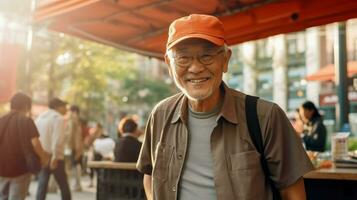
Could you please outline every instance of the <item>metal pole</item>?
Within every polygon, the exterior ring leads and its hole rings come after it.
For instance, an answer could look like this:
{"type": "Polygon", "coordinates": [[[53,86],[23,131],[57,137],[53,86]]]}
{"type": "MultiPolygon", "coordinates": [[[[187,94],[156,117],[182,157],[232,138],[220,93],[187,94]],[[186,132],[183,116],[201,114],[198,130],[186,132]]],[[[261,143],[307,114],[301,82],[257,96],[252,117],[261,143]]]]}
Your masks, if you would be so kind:
{"type": "Polygon", "coordinates": [[[337,24],[335,37],[334,54],[335,62],[334,60],[335,66],[335,74],[336,92],[338,97],[338,101],[336,105],[336,112],[337,130],[341,130],[344,125],[348,123],[349,104],[348,97],[347,71],[346,46],[346,26],[345,22],[341,22],[337,24]]]}

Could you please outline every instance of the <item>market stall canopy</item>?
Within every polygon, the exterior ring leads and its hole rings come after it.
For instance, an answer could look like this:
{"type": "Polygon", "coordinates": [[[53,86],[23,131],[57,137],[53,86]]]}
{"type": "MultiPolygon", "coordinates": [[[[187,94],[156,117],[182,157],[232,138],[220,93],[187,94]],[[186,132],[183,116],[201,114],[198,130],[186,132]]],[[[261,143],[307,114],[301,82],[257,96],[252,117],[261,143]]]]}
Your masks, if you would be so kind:
{"type": "Polygon", "coordinates": [[[236,0],[121,0],[47,0],[37,8],[34,18],[37,23],[46,24],[50,29],[113,46],[125,50],[139,53],[144,55],[162,58],[165,48],[168,26],[175,19],[193,13],[200,13],[216,15],[223,21],[226,32],[228,45],[232,45],[250,40],[254,40],[278,34],[299,31],[306,28],[349,19],[357,17],[357,0],[351,0],[236,0]]]}
{"type": "MultiPolygon", "coordinates": [[[[320,69],[320,70],[312,74],[307,76],[305,79],[308,81],[334,81],[335,79],[335,68],[334,64],[330,64],[326,66],[321,68],[320,69]]],[[[357,61],[349,61],[347,65],[347,71],[348,77],[352,77],[357,74],[357,61]]]]}

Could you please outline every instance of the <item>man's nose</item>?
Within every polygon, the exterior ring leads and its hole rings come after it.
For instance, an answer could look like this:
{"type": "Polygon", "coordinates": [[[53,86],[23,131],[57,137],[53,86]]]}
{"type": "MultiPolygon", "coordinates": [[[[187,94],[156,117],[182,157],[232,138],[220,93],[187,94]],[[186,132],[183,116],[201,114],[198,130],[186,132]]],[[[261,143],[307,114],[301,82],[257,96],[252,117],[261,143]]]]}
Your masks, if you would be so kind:
{"type": "Polygon", "coordinates": [[[192,64],[188,67],[188,71],[192,73],[199,73],[203,71],[204,69],[205,71],[205,66],[201,63],[199,62],[197,58],[194,57],[192,61],[192,64]]]}

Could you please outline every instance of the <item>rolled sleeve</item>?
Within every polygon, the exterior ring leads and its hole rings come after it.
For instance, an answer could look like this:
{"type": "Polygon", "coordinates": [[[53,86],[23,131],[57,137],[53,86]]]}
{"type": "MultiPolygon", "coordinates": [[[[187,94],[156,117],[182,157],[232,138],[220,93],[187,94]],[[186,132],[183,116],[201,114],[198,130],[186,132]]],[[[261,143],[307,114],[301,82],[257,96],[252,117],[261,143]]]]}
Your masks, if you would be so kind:
{"type": "Polygon", "coordinates": [[[39,136],[39,134],[36,126],[34,122],[31,118],[27,118],[26,121],[26,127],[28,128],[27,131],[29,135],[29,139],[38,138],[39,136]]]}
{"type": "Polygon", "coordinates": [[[265,156],[267,160],[269,169],[271,174],[271,178],[275,183],[277,188],[280,189],[284,188],[294,183],[301,177],[309,171],[313,170],[313,166],[307,155],[305,150],[302,145],[301,139],[297,136],[294,129],[285,114],[283,110],[278,106],[274,104],[271,109],[270,115],[267,115],[265,136],[265,156]]]}
{"type": "Polygon", "coordinates": [[[151,144],[152,138],[151,140],[152,134],[153,119],[152,114],[151,114],[148,120],[145,131],[145,135],[137,163],[137,166],[136,166],[139,171],[145,174],[151,175],[152,173],[152,169],[153,163],[152,165],[151,147],[152,145],[151,144]]]}

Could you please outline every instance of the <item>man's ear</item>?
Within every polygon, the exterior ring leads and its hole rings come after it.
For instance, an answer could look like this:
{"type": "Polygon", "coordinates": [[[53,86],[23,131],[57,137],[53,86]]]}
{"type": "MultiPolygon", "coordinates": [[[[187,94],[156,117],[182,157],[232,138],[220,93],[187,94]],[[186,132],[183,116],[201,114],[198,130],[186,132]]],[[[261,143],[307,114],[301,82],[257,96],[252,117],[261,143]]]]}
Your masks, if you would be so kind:
{"type": "Polygon", "coordinates": [[[231,49],[227,48],[227,50],[225,54],[224,59],[225,59],[223,65],[223,71],[224,73],[228,71],[228,67],[229,61],[231,57],[232,52],[231,49]]]}
{"type": "Polygon", "coordinates": [[[173,78],[173,75],[171,69],[172,71],[171,64],[170,60],[167,54],[166,53],[164,59],[165,57],[165,63],[167,64],[169,73],[172,78],[173,78]]]}

